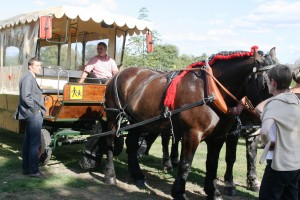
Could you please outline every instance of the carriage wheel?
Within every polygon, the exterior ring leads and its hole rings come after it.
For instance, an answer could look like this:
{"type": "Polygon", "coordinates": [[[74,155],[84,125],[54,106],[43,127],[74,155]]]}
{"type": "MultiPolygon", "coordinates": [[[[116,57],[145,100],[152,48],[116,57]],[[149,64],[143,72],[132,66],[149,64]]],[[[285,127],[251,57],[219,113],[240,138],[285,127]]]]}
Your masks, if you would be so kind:
{"type": "Polygon", "coordinates": [[[49,146],[51,143],[51,137],[49,131],[45,129],[41,129],[41,145],[39,149],[39,162],[42,167],[48,163],[50,159],[52,154],[52,150],[49,146]]]}

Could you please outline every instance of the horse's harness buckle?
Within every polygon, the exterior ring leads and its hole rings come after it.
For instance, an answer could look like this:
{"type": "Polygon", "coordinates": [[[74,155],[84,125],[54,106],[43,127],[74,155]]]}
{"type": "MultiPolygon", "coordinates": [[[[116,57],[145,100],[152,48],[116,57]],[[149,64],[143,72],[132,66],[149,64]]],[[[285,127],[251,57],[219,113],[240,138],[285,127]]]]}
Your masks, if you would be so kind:
{"type": "Polygon", "coordinates": [[[119,113],[116,118],[117,122],[117,127],[115,135],[116,133],[116,137],[120,137],[118,136],[122,135],[122,132],[119,131],[121,127],[122,121],[123,123],[125,119],[126,120],[128,121],[129,119],[128,115],[126,113],[123,109],[119,109],[119,113]]]}
{"type": "Polygon", "coordinates": [[[164,110],[163,117],[166,118],[171,118],[172,115],[171,110],[170,112],[168,107],[165,107],[165,112],[164,110]]]}

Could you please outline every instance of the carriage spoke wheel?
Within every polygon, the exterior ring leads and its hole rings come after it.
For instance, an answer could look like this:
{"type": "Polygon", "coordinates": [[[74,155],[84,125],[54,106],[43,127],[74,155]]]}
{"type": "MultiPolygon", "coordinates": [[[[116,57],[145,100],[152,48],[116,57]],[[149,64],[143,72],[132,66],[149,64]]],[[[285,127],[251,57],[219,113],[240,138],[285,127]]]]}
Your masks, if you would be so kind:
{"type": "Polygon", "coordinates": [[[49,131],[45,129],[41,129],[41,144],[39,148],[39,162],[41,166],[42,166],[46,165],[49,161],[51,157],[52,153],[52,149],[48,146],[51,144],[51,137],[49,131]]]}

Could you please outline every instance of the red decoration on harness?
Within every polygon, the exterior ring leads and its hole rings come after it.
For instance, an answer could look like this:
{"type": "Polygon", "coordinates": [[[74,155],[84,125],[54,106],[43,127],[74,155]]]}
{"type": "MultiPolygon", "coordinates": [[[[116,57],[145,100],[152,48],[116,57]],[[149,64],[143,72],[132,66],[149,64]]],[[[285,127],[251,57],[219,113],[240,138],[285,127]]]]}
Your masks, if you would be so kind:
{"type": "MultiPolygon", "coordinates": [[[[205,62],[204,61],[200,61],[200,62],[193,63],[188,66],[186,70],[185,70],[178,76],[174,78],[169,87],[167,91],[165,100],[164,101],[164,106],[168,106],[170,108],[174,109],[175,99],[176,95],[177,85],[181,79],[189,70],[190,69],[197,66],[205,66],[205,62]]],[[[214,56],[210,59],[209,64],[210,66],[214,64],[216,61],[217,60],[228,60],[239,57],[249,57],[254,55],[255,51],[259,50],[257,46],[252,46],[250,52],[240,52],[229,55],[226,55],[218,54],[214,56]]]]}

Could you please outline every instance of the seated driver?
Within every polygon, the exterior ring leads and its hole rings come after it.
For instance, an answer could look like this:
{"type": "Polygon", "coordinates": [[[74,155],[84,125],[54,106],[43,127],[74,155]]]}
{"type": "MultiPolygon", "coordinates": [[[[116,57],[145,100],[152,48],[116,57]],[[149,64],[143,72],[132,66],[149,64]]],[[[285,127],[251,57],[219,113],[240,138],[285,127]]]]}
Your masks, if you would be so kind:
{"type": "Polygon", "coordinates": [[[100,79],[100,83],[104,83],[119,71],[119,70],[115,61],[106,54],[107,49],[107,45],[103,42],[99,42],[97,46],[97,51],[98,55],[91,58],[88,63],[85,67],[81,76],[79,83],[83,83],[86,77],[89,75],[91,77],[100,79]]]}

